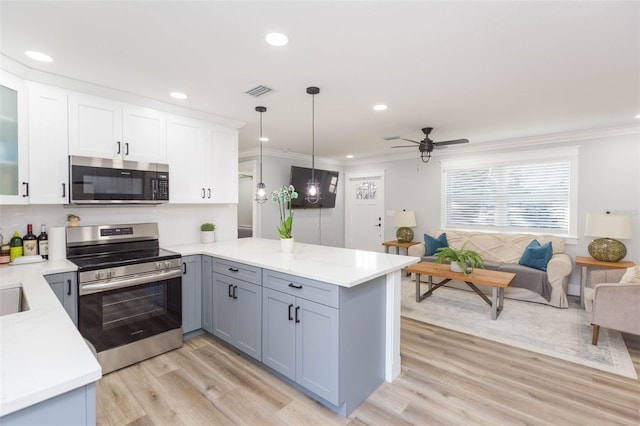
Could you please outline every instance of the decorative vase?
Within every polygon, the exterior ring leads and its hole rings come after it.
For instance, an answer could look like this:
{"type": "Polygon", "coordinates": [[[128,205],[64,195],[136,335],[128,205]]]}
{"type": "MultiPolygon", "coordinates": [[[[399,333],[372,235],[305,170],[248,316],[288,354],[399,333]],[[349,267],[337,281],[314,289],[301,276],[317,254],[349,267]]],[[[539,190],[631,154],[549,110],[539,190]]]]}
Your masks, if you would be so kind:
{"type": "Polygon", "coordinates": [[[213,243],[215,240],[215,231],[201,231],[201,243],[213,243]]]}
{"type": "Polygon", "coordinates": [[[280,239],[281,243],[281,248],[283,253],[291,253],[293,250],[294,242],[294,238],[282,238],[280,239]]]}
{"type": "Polygon", "coordinates": [[[457,262],[451,262],[450,265],[450,270],[454,272],[462,273],[464,272],[460,267],[457,262]]]}

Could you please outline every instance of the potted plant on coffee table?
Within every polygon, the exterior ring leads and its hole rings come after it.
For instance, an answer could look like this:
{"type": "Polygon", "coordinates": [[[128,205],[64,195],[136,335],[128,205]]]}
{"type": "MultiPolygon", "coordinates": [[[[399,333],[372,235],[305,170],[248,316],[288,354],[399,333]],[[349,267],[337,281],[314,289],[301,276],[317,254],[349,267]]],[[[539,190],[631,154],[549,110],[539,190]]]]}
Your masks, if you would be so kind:
{"type": "Polygon", "coordinates": [[[437,249],[435,254],[437,263],[450,262],[450,269],[455,272],[461,272],[467,275],[473,271],[475,267],[484,268],[484,263],[482,258],[478,252],[464,249],[465,245],[464,244],[461,249],[455,249],[451,247],[442,247],[437,249]]]}

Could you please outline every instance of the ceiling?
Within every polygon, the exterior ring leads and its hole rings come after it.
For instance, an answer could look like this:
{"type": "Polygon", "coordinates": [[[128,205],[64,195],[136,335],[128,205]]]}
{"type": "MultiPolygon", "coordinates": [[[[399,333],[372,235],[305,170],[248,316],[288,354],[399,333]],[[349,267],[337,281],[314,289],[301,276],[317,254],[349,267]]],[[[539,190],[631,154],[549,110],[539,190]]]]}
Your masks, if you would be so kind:
{"type": "Polygon", "coordinates": [[[258,149],[259,117],[254,106],[264,105],[264,135],[270,138],[264,149],[311,154],[311,97],[305,89],[313,84],[322,90],[315,98],[315,127],[316,155],[341,160],[349,153],[357,159],[398,153],[383,137],[396,135],[420,141],[422,127],[434,127],[431,137],[435,141],[468,138],[472,144],[570,131],[638,125],[640,110],[640,1],[529,1],[507,2],[474,1],[350,2],[88,1],[0,1],[0,49],[3,54],[29,67],[248,123],[240,131],[240,152],[258,149]],[[290,44],[279,48],[265,44],[264,35],[275,30],[287,34],[290,44]],[[39,63],[24,56],[25,49],[44,52],[55,58],[51,64],[39,63]],[[266,85],[274,91],[255,99],[244,92],[258,85],[266,85]],[[190,97],[183,102],[168,97],[170,91],[182,91],[190,97]],[[373,104],[388,104],[387,111],[373,111],[373,104]]]}

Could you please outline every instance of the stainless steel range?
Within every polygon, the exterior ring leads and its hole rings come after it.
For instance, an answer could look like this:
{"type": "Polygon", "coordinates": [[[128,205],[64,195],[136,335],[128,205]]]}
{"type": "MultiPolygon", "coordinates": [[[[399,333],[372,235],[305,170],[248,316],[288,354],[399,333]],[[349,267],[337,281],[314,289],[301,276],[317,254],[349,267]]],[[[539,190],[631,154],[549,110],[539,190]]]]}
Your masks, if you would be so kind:
{"type": "Polygon", "coordinates": [[[93,346],[105,374],[178,347],[182,346],[182,262],[179,254],[159,248],[157,223],[71,227],[66,229],[68,259],[78,266],[78,326],[83,337],[93,346]]]}

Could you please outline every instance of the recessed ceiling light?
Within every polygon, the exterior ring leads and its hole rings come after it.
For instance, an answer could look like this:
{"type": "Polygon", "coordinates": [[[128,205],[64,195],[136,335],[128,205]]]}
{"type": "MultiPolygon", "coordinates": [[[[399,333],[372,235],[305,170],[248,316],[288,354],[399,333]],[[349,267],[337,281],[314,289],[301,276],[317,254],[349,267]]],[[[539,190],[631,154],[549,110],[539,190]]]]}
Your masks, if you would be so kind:
{"type": "Polygon", "coordinates": [[[268,142],[269,140],[269,138],[267,137],[261,137],[260,136],[259,141],[264,142],[268,142]]]}
{"type": "Polygon", "coordinates": [[[289,150],[289,148],[282,148],[283,153],[284,152],[288,152],[289,150]]]}
{"type": "Polygon", "coordinates": [[[383,111],[387,109],[388,108],[387,105],[383,104],[378,104],[373,107],[374,110],[379,111],[383,111]]]}
{"type": "Polygon", "coordinates": [[[270,45],[280,47],[285,45],[288,44],[288,37],[285,35],[281,33],[273,32],[273,33],[266,34],[265,39],[270,45]]]}
{"type": "Polygon", "coordinates": [[[187,99],[188,98],[187,95],[181,92],[172,92],[171,91],[170,96],[176,99],[183,100],[187,99]]]}
{"type": "Polygon", "coordinates": [[[51,57],[43,53],[29,50],[25,52],[25,55],[35,60],[42,62],[52,62],[53,60],[51,57]]]}
{"type": "Polygon", "coordinates": [[[345,156],[347,157],[346,158],[350,159],[354,158],[354,155],[350,154],[345,156]]]}
{"type": "Polygon", "coordinates": [[[639,114],[635,116],[636,119],[640,119],[640,114],[639,114]]]}

